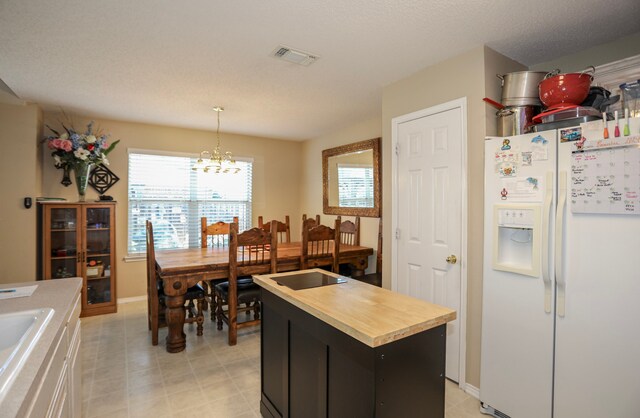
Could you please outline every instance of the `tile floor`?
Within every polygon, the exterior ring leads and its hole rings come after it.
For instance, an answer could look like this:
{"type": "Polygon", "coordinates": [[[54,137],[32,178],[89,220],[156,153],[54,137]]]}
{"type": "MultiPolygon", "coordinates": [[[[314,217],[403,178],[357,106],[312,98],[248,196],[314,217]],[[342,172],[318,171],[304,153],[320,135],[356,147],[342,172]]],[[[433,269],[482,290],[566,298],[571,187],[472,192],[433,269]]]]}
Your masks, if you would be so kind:
{"type": "MultiPolygon", "coordinates": [[[[160,344],[153,348],[147,328],[146,301],[119,305],[119,313],[82,319],[83,417],[132,417],[151,417],[155,418],[172,417],[259,418],[260,387],[259,327],[240,330],[237,347],[229,347],[226,342],[226,331],[218,331],[210,320],[205,321],[204,335],[197,338],[194,325],[186,325],[187,349],[181,353],[168,354],[163,345],[166,329],[160,329],[160,344]],[[182,361],[180,368],[175,366],[175,361],[182,361]]],[[[446,390],[446,418],[463,418],[488,417],[479,413],[479,402],[447,381],[446,390]]]]}

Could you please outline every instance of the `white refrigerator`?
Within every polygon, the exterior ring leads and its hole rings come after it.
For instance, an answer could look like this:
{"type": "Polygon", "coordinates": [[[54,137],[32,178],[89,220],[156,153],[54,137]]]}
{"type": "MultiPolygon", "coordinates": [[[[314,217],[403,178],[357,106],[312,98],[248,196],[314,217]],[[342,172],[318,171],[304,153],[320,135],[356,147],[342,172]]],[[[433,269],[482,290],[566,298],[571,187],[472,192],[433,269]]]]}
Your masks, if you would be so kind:
{"type": "Polygon", "coordinates": [[[640,418],[640,119],[620,120],[619,130],[611,120],[607,125],[608,139],[601,120],[576,127],[504,138],[488,138],[485,143],[484,264],[480,397],[483,411],[499,417],[524,418],[598,418],[640,418]]]}

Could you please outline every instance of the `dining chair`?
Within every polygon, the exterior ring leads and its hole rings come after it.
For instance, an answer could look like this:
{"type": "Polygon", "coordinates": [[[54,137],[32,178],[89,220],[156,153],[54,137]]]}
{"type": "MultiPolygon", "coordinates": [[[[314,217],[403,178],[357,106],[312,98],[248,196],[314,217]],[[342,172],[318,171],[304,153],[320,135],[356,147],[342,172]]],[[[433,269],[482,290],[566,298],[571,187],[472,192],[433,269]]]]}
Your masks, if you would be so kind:
{"type": "MultiPolygon", "coordinates": [[[[207,248],[210,242],[212,247],[218,247],[220,248],[228,246],[229,234],[229,227],[230,223],[226,223],[222,221],[219,221],[210,225],[207,224],[207,217],[201,217],[201,248],[207,248]]],[[[238,223],[238,217],[233,217],[233,222],[238,223]]]]}
{"type": "MultiPolygon", "coordinates": [[[[148,326],[152,333],[152,345],[158,345],[158,331],[160,327],[166,326],[165,315],[166,306],[164,289],[161,278],[157,275],[152,221],[146,220],[146,236],[147,276],[148,326]]],[[[185,318],[185,323],[197,323],[197,336],[203,335],[203,324],[204,320],[203,307],[205,300],[205,293],[203,288],[198,284],[187,289],[185,296],[185,301],[189,304],[183,308],[189,313],[188,318],[185,318]],[[197,310],[195,310],[194,300],[197,302],[197,310]]]]}
{"type": "Polygon", "coordinates": [[[320,216],[318,213],[315,217],[315,219],[313,218],[307,218],[307,215],[303,213],[302,218],[303,222],[303,226],[307,225],[308,226],[315,226],[320,225],[320,216]]]}
{"type": "MultiPolygon", "coordinates": [[[[201,217],[201,248],[206,248],[210,246],[216,248],[223,248],[228,247],[229,243],[230,223],[226,223],[223,221],[219,221],[212,224],[207,224],[207,217],[201,217]]],[[[215,295],[213,291],[213,287],[216,283],[220,283],[224,281],[224,279],[216,279],[203,281],[206,294],[206,300],[204,310],[207,310],[207,304],[211,305],[211,312],[210,317],[213,322],[215,319],[215,295]]],[[[238,217],[233,217],[233,222],[238,223],[238,217]]]]}
{"type": "MultiPolygon", "coordinates": [[[[275,221],[276,222],[278,241],[281,243],[291,243],[290,230],[290,219],[288,215],[285,218],[285,222],[275,221]]],[[[268,232],[271,230],[271,225],[272,221],[265,223],[263,221],[263,217],[259,215],[258,220],[258,227],[268,232]]]]}
{"type": "MultiPolygon", "coordinates": [[[[320,267],[330,265],[332,272],[339,272],[338,258],[340,243],[340,222],[337,218],[333,228],[324,225],[320,225],[312,227],[303,227],[301,249],[301,270],[316,267],[320,267]]],[[[308,219],[305,222],[309,223],[310,219],[308,219]]]]}
{"type": "MultiPolygon", "coordinates": [[[[337,219],[340,223],[341,245],[349,245],[360,246],[360,220],[359,216],[355,216],[355,223],[350,220],[342,221],[341,216],[337,216],[337,219]]],[[[345,276],[352,277],[354,270],[350,264],[343,263],[341,264],[339,259],[339,274],[345,276]]]]}
{"type": "MultiPolygon", "coordinates": [[[[277,273],[277,246],[278,242],[276,233],[268,232],[260,228],[253,228],[239,234],[237,223],[232,223],[230,227],[229,252],[229,280],[215,285],[214,288],[216,303],[217,328],[221,331],[223,322],[228,325],[228,345],[237,345],[237,329],[260,324],[260,287],[252,281],[251,274],[262,274],[277,273]],[[254,314],[253,319],[238,323],[238,312],[247,311],[252,310],[254,314]],[[225,303],[228,307],[227,311],[222,310],[225,303]],[[235,301],[231,296],[235,294],[235,301]],[[245,303],[245,307],[239,306],[245,303]]],[[[271,222],[271,232],[276,230],[275,220],[271,222]]]]}
{"type": "Polygon", "coordinates": [[[376,269],[375,273],[371,273],[360,276],[353,277],[354,279],[374,285],[382,288],[382,244],[383,246],[382,237],[382,232],[383,228],[382,223],[382,218],[380,218],[379,223],[378,238],[376,256],[376,269]]]}
{"type": "Polygon", "coordinates": [[[340,222],[341,244],[345,244],[349,245],[358,246],[360,245],[360,217],[358,216],[355,217],[355,223],[349,220],[342,222],[341,220],[341,216],[336,217],[340,222]]]}

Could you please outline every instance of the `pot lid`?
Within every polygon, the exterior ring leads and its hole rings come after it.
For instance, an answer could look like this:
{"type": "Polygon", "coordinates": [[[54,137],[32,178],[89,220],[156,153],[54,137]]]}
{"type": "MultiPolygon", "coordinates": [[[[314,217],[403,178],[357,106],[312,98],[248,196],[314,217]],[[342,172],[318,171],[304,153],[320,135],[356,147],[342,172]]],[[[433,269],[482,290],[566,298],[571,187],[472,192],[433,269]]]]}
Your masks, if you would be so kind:
{"type": "Polygon", "coordinates": [[[533,117],[533,123],[540,123],[544,118],[548,118],[550,116],[554,116],[552,121],[557,121],[565,119],[587,116],[599,116],[600,112],[596,109],[592,107],[574,105],[572,104],[566,104],[568,105],[559,106],[548,110],[533,117]]]}

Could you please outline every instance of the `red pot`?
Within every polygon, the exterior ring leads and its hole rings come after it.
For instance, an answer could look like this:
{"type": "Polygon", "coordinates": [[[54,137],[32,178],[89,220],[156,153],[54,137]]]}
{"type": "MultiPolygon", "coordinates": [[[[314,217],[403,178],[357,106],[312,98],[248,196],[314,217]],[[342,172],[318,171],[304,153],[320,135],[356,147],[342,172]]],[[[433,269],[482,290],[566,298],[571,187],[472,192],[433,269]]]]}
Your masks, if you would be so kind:
{"type": "Polygon", "coordinates": [[[561,105],[579,105],[585,100],[589,92],[593,76],[585,72],[573,73],[561,74],[544,79],[539,84],[539,95],[542,102],[547,108],[552,108],[561,105]]]}

